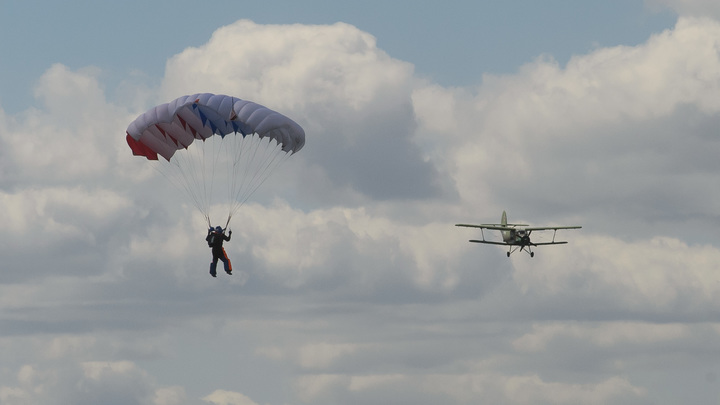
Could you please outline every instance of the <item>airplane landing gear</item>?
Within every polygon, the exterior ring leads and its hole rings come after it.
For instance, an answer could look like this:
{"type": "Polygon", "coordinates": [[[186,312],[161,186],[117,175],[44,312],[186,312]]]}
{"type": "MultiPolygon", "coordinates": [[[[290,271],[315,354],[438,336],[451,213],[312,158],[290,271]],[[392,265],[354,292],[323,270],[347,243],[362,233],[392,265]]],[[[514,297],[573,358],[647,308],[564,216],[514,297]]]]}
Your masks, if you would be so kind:
{"type": "MultiPolygon", "coordinates": [[[[524,252],[528,253],[531,258],[534,257],[534,253],[531,249],[530,245],[512,245],[506,254],[508,258],[510,257],[513,252],[517,251],[524,252]]],[[[532,246],[536,246],[538,245],[534,245],[532,246]]]]}

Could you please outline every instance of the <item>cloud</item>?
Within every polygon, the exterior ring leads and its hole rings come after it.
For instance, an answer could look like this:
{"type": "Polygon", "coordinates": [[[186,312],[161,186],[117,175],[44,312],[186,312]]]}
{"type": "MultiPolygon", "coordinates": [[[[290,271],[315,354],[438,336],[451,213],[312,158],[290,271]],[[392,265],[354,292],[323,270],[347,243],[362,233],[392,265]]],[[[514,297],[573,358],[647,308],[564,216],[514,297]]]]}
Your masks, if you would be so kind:
{"type": "Polygon", "coordinates": [[[698,180],[715,174],[709,163],[717,152],[717,145],[707,132],[717,124],[720,107],[713,96],[718,90],[719,57],[714,42],[720,30],[717,22],[705,19],[680,19],[675,29],[654,36],[640,46],[607,48],[572,58],[564,69],[551,60],[540,59],[522,68],[517,75],[501,77],[486,76],[483,86],[473,98],[461,93],[455,103],[472,103],[476,116],[464,116],[459,130],[443,134],[455,143],[455,180],[464,203],[492,204],[499,213],[501,200],[508,213],[552,218],[555,212],[564,211],[569,218],[576,208],[603,219],[605,233],[639,219],[647,223],[669,212],[678,212],[710,218],[716,217],[713,208],[703,202],[717,200],[718,195],[698,180]],[[472,141],[468,141],[466,128],[476,127],[472,141]]]}
{"type": "Polygon", "coordinates": [[[433,374],[424,376],[398,375],[355,376],[321,375],[306,376],[299,379],[297,386],[303,388],[299,394],[304,402],[321,404],[353,401],[357,403],[376,403],[384,398],[393,398],[394,403],[407,404],[420,402],[431,403],[442,401],[446,403],[465,404],[476,403],[478,395],[494,403],[513,404],[601,404],[610,402],[642,399],[647,394],[643,389],[635,387],[624,379],[615,377],[595,384],[565,384],[544,381],[536,375],[520,376],[509,376],[486,374],[433,374]]]}
{"type": "Polygon", "coordinates": [[[549,343],[554,340],[559,341],[565,338],[586,342],[588,346],[602,347],[623,346],[639,346],[661,342],[681,340],[689,335],[687,328],[680,324],[654,324],[626,322],[622,323],[605,324],[601,323],[588,325],[574,323],[570,324],[555,323],[538,325],[533,328],[533,332],[525,335],[514,341],[513,345],[517,350],[533,352],[546,350],[549,343]]]}
{"type": "Polygon", "coordinates": [[[711,319],[720,298],[720,283],[716,276],[718,269],[716,258],[720,251],[709,245],[690,246],[676,239],[668,238],[656,238],[649,241],[627,242],[607,237],[580,237],[573,240],[575,254],[570,255],[557,251],[544,251],[536,255],[537,262],[531,267],[525,264],[518,265],[514,274],[515,283],[527,298],[535,302],[536,316],[568,316],[576,320],[577,311],[584,312],[586,317],[593,313],[598,317],[624,317],[628,319],[648,319],[669,321],[683,319],[711,319]],[[568,301],[578,301],[574,307],[558,308],[568,301]]]}
{"type": "Polygon", "coordinates": [[[49,68],[39,80],[35,90],[35,97],[42,105],[41,109],[30,109],[2,124],[5,129],[0,135],[5,171],[0,181],[0,188],[31,182],[36,185],[58,183],[65,179],[72,179],[76,182],[99,178],[114,166],[112,149],[119,141],[115,134],[126,116],[122,109],[108,103],[99,83],[97,69],[89,68],[74,72],[62,65],[56,64],[49,68]]]}
{"type": "Polygon", "coordinates": [[[216,390],[211,394],[204,398],[203,399],[204,401],[214,405],[258,405],[246,396],[240,393],[222,390],[216,390]]]}
{"type": "Polygon", "coordinates": [[[32,365],[23,366],[17,373],[16,387],[4,386],[0,388],[0,397],[4,404],[15,405],[36,403],[51,404],[71,403],[76,404],[95,404],[100,403],[115,404],[162,405],[177,405],[190,404],[181,387],[157,387],[148,374],[131,362],[121,361],[119,362],[87,362],[67,367],[41,369],[32,365]]]}
{"type": "MultiPolygon", "coordinates": [[[[410,95],[414,81],[412,65],[390,57],[377,47],[375,38],[347,24],[339,23],[327,26],[287,25],[283,26],[261,25],[245,20],[217,29],[208,43],[200,47],[188,49],[168,60],[163,88],[168,99],[187,93],[203,91],[234,95],[268,105],[298,121],[306,130],[307,144],[297,158],[304,163],[300,173],[309,172],[296,180],[307,192],[316,204],[345,188],[373,199],[411,199],[437,197],[442,191],[440,175],[431,163],[427,161],[413,138],[415,125],[410,95]]],[[[344,204],[352,204],[356,193],[341,197],[344,204]]]]}
{"type": "Polygon", "coordinates": [[[712,0],[645,0],[645,3],[652,8],[657,8],[666,7],[673,10],[682,16],[705,17],[712,17],[716,19],[720,19],[720,5],[716,2],[712,0]]]}
{"type": "Polygon", "coordinates": [[[258,349],[258,353],[273,359],[278,360],[293,361],[300,367],[304,369],[325,369],[330,366],[343,356],[352,354],[357,351],[357,345],[351,344],[320,342],[322,343],[310,343],[297,348],[287,347],[263,347],[258,349]]]}
{"type": "Polygon", "coordinates": [[[256,276],[271,279],[273,284],[281,284],[291,288],[324,286],[335,285],[343,289],[351,285],[353,290],[346,293],[363,295],[370,293],[384,284],[402,289],[413,287],[422,290],[434,291],[438,287],[452,292],[457,286],[460,269],[453,269],[454,257],[462,248],[452,241],[454,229],[445,223],[431,223],[422,227],[396,223],[388,218],[373,215],[364,208],[357,209],[337,208],[313,211],[305,213],[283,203],[266,206],[252,204],[245,206],[236,219],[239,225],[232,237],[253,242],[249,248],[255,263],[263,263],[263,273],[256,276]],[[439,235],[445,235],[446,239],[439,241],[434,239],[439,235]]]}
{"type": "Polygon", "coordinates": [[[0,114],[0,250],[5,268],[0,277],[1,346],[4,354],[0,368],[0,400],[4,403],[98,403],[179,404],[382,403],[393,397],[397,403],[668,403],[685,393],[700,401],[716,396],[711,390],[671,388],[692,378],[680,373],[688,368],[711,374],[715,366],[703,353],[717,352],[717,225],[718,142],[720,67],[717,45],[720,25],[714,20],[682,17],[673,29],[656,34],[639,46],[604,48],[572,58],[565,67],[544,56],[507,75],[486,75],[476,88],[445,88],[414,77],[413,66],[384,53],[371,35],[351,26],[262,25],[243,20],[219,29],[207,43],[171,57],[159,92],[131,91],[131,102],[116,105],[103,91],[101,71],[54,65],[41,78],[35,94],[40,106],[14,115],[0,114]],[[231,93],[264,103],[296,119],[308,132],[308,145],[281,168],[233,220],[233,240],[225,245],[237,274],[212,279],[206,274],[210,256],[204,241],[205,226],[192,207],[140,158],[131,156],[123,135],[125,127],[145,107],[196,91],[231,93]],[[517,255],[507,260],[503,248],[468,244],[477,232],[451,226],[458,222],[495,222],[505,208],[513,221],[542,225],[579,224],[583,229],[560,234],[571,244],[538,249],[535,258],[517,255]]]}

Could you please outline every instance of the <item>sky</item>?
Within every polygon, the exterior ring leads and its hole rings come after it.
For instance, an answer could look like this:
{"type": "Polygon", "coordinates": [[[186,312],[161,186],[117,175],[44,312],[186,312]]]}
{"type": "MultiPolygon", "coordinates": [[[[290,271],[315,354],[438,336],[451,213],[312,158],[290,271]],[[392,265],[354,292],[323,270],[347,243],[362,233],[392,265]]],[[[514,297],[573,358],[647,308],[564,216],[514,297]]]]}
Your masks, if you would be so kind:
{"type": "Polygon", "coordinates": [[[720,168],[720,7],[715,0],[444,2],[235,1],[67,2],[0,0],[0,300],[0,404],[284,405],[295,404],[720,404],[720,168]],[[228,94],[262,103],[296,120],[306,131],[306,146],[273,174],[232,219],[233,239],[225,244],[235,274],[209,277],[204,219],[178,190],[126,146],[125,131],[129,123],[153,105],[198,92],[228,94]],[[497,222],[505,209],[510,221],[540,225],[581,225],[583,229],[557,232],[567,245],[538,247],[534,258],[522,253],[506,257],[506,248],[467,243],[479,233],[453,224],[497,222]]]}

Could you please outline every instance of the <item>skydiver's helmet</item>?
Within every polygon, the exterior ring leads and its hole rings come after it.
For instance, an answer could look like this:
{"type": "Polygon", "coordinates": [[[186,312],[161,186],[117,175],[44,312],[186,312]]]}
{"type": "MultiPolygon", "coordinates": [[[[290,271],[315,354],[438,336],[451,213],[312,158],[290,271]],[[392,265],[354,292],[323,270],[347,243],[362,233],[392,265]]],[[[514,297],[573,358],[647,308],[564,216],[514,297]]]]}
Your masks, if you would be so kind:
{"type": "Polygon", "coordinates": [[[215,228],[215,232],[220,233],[222,233],[222,229],[221,226],[216,226],[215,228]]]}

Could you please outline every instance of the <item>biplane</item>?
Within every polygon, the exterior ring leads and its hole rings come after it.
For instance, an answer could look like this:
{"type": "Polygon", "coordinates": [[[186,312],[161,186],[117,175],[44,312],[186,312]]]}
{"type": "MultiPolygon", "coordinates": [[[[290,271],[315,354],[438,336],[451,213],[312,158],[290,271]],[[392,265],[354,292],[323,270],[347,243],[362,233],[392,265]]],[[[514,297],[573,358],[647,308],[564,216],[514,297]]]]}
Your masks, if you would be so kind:
{"type": "Polygon", "coordinates": [[[463,227],[480,228],[482,237],[482,240],[469,240],[470,242],[496,245],[509,246],[507,254],[508,258],[514,251],[526,251],[531,257],[535,257],[531,247],[546,245],[550,245],[565,244],[569,242],[565,241],[556,241],[555,237],[558,230],[571,229],[580,229],[582,226],[556,226],[530,227],[526,224],[513,224],[507,222],[507,213],[503,211],[500,224],[482,224],[478,225],[470,224],[455,224],[459,227],[463,227]],[[547,242],[532,242],[530,236],[533,231],[553,231],[552,240],[547,242]],[[503,241],[502,242],[485,239],[484,230],[496,230],[501,232],[503,241]]]}

